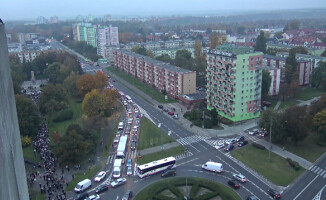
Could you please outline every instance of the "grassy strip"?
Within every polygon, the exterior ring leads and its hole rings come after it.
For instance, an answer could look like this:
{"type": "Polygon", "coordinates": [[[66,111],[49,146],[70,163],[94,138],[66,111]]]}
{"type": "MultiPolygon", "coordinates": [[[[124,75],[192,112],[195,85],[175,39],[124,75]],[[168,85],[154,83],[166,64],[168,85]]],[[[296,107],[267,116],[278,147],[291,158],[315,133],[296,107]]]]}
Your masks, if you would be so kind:
{"type": "Polygon", "coordinates": [[[325,92],[321,90],[309,87],[305,88],[304,88],[301,93],[297,96],[297,99],[306,101],[318,96],[322,96],[320,95],[325,94],[325,92]]]}
{"type": "Polygon", "coordinates": [[[103,166],[99,166],[95,165],[96,166],[92,166],[91,168],[84,172],[80,172],[75,174],[75,178],[71,181],[70,180],[68,187],[67,185],[66,191],[72,191],[74,189],[78,182],[82,181],[83,180],[88,178],[88,179],[92,180],[93,177],[99,172],[102,167],[103,166]]]}
{"type": "Polygon", "coordinates": [[[315,162],[322,154],[326,152],[326,146],[320,146],[317,144],[318,140],[320,140],[319,136],[315,133],[310,133],[301,143],[300,141],[297,145],[291,144],[285,144],[285,149],[311,162],[315,162]]]}
{"type": "MultiPolygon", "coordinates": [[[[185,186],[185,178],[179,178],[173,178],[165,179],[156,183],[152,184],[141,191],[135,196],[135,200],[141,200],[145,199],[149,200],[153,199],[157,199],[157,197],[161,197],[168,200],[167,193],[177,192],[176,191],[183,193],[178,187],[185,186]]],[[[200,188],[206,188],[211,191],[192,199],[211,199],[218,196],[223,200],[242,200],[232,189],[227,187],[224,185],[209,180],[198,178],[188,178],[187,182],[189,186],[194,186],[198,182],[200,188]]],[[[182,198],[177,199],[183,199],[183,195],[182,198]]]]}
{"type": "Polygon", "coordinates": [[[285,109],[292,106],[297,105],[299,102],[300,104],[300,102],[294,99],[290,99],[292,100],[283,101],[285,102],[282,101],[278,109],[281,110],[281,109],[285,109]]]}
{"type": "Polygon", "coordinates": [[[32,145],[29,146],[24,148],[23,149],[23,155],[24,159],[28,159],[26,160],[34,162],[39,162],[40,160],[39,154],[37,152],[35,157],[34,155],[34,151],[32,150],[34,150],[32,145]]]}
{"type": "Polygon", "coordinates": [[[161,103],[172,103],[177,102],[176,100],[172,99],[169,96],[167,100],[165,100],[165,95],[164,95],[156,89],[155,88],[150,86],[136,78],[132,77],[132,76],[125,73],[113,67],[109,67],[106,69],[112,73],[113,73],[121,78],[134,86],[138,89],[142,91],[146,94],[150,96],[157,101],[161,103]]]}
{"type": "Polygon", "coordinates": [[[304,172],[304,169],[300,167],[297,171],[292,168],[285,159],[271,152],[271,161],[269,161],[269,152],[266,150],[262,150],[258,149],[251,145],[247,146],[231,152],[232,156],[233,156],[247,165],[270,180],[274,183],[278,185],[285,186],[289,185],[292,181],[296,179],[300,174],[304,172]]]}
{"type": "Polygon", "coordinates": [[[163,131],[154,124],[148,119],[144,117],[143,117],[141,121],[140,131],[139,142],[137,149],[137,150],[141,150],[152,147],[157,146],[168,143],[170,143],[176,141],[169,136],[163,131]]]}
{"type": "Polygon", "coordinates": [[[179,146],[177,147],[176,147],[165,150],[160,151],[155,153],[144,155],[140,158],[137,158],[137,164],[140,165],[151,162],[157,160],[172,156],[175,156],[185,152],[185,148],[183,146],[179,146]]]}
{"type": "Polygon", "coordinates": [[[32,197],[31,200],[45,200],[46,198],[46,196],[38,191],[33,190],[29,190],[29,193],[31,196],[32,197]]]}

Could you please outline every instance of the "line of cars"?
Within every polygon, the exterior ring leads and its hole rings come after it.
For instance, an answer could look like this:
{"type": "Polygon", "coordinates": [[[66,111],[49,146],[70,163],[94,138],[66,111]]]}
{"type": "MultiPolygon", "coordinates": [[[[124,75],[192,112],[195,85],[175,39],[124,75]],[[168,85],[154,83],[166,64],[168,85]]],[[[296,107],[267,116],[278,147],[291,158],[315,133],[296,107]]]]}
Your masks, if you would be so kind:
{"type": "Polygon", "coordinates": [[[225,151],[230,151],[234,149],[236,143],[238,147],[240,147],[244,146],[248,144],[248,141],[244,139],[246,138],[243,136],[238,136],[238,137],[230,139],[224,142],[224,141],[219,143],[214,146],[215,149],[219,150],[224,148],[225,151]]]}
{"type": "Polygon", "coordinates": [[[173,119],[178,119],[179,118],[178,114],[175,114],[175,110],[173,107],[170,112],[166,107],[165,109],[163,105],[158,105],[158,108],[162,110],[163,112],[167,112],[168,114],[168,115],[172,116],[173,119]]]}
{"type": "Polygon", "coordinates": [[[248,134],[252,136],[256,135],[257,136],[261,137],[265,137],[269,134],[268,133],[266,130],[262,129],[254,128],[256,129],[249,130],[248,134]]]}

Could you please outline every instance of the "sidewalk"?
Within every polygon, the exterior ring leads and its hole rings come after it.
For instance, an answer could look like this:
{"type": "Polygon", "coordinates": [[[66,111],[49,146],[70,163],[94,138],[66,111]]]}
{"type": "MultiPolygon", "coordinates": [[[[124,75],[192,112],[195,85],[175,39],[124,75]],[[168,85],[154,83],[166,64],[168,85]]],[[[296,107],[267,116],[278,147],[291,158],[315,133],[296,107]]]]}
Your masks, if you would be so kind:
{"type": "Polygon", "coordinates": [[[173,142],[171,143],[165,144],[161,146],[157,146],[138,151],[138,154],[142,155],[141,156],[149,154],[158,152],[164,150],[172,148],[179,146],[181,145],[177,142],[173,142]]]}

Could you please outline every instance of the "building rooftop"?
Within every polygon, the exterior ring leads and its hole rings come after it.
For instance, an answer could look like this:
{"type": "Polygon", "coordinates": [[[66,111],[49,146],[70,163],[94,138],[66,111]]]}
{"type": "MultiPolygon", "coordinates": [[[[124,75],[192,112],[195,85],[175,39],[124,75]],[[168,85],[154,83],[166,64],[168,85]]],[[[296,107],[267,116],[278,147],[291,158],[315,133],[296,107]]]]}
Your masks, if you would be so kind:
{"type": "Polygon", "coordinates": [[[141,59],[150,63],[156,64],[155,65],[169,70],[170,71],[181,73],[195,72],[186,69],[175,66],[168,63],[167,63],[153,59],[147,56],[144,56],[130,51],[123,49],[119,49],[121,50],[116,50],[129,55],[130,55],[139,59],[141,59]]]}
{"type": "Polygon", "coordinates": [[[237,46],[230,44],[225,44],[223,45],[217,46],[216,50],[228,51],[226,52],[232,53],[237,55],[244,54],[254,53],[254,49],[251,47],[237,46]]]}
{"type": "Polygon", "coordinates": [[[278,60],[286,61],[286,58],[278,56],[276,56],[272,55],[266,54],[265,53],[264,58],[278,60]]]}

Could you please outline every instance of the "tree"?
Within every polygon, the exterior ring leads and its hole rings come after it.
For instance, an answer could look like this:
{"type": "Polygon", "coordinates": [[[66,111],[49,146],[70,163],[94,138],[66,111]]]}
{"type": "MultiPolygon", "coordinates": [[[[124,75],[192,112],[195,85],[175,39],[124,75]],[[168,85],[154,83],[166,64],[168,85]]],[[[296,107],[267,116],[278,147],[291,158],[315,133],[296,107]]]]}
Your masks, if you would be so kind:
{"type": "Polygon", "coordinates": [[[241,35],[245,34],[245,27],[243,26],[238,26],[236,30],[237,34],[241,34],[241,35]]]}
{"type": "Polygon", "coordinates": [[[284,32],[292,30],[298,30],[300,27],[300,21],[298,20],[290,20],[292,21],[288,22],[284,28],[284,32]]]}
{"type": "MultiPolygon", "coordinates": [[[[324,78],[325,80],[326,74],[326,62],[320,62],[318,67],[313,70],[311,77],[311,85],[314,87],[319,88],[323,80],[324,78]]],[[[326,90],[326,88],[323,89],[326,90]]]]}
{"type": "Polygon", "coordinates": [[[325,138],[326,134],[326,109],[322,110],[322,111],[317,113],[313,118],[313,127],[316,132],[321,135],[325,138]]]}
{"type": "Polygon", "coordinates": [[[211,49],[215,49],[216,47],[217,46],[222,44],[226,42],[226,36],[220,33],[215,33],[215,32],[211,34],[210,37],[210,47],[211,49]]]}
{"type": "Polygon", "coordinates": [[[320,56],[325,57],[326,57],[326,50],[324,50],[320,56]]]}
{"type": "Polygon", "coordinates": [[[56,84],[57,82],[57,77],[59,76],[60,72],[60,63],[56,62],[52,64],[48,66],[48,67],[45,71],[45,75],[49,78],[49,82],[53,84],[56,84]]]}
{"type": "Polygon", "coordinates": [[[106,75],[102,72],[98,72],[94,75],[95,87],[97,89],[101,89],[105,88],[108,84],[108,79],[106,75]]]}
{"type": "Polygon", "coordinates": [[[194,49],[194,54],[195,58],[202,55],[203,54],[202,49],[202,45],[200,41],[199,40],[195,40],[194,49]]]}
{"type": "Polygon", "coordinates": [[[297,47],[293,48],[289,51],[292,51],[296,54],[303,54],[307,55],[309,53],[307,49],[304,47],[297,47]]]}
{"type": "Polygon", "coordinates": [[[15,96],[18,121],[19,122],[20,134],[23,136],[27,136],[32,137],[36,135],[38,130],[39,130],[40,119],[40,115],[39,111],[37,107],[33,102],[32,100],[22,95],[17,95],[15,96]]]}
{"type": "Polygon", "coordinates": [[[89,92],[96,87],[96,85],[95,80],[93,76],[89,74],[85,74],[81,76],[79,76],[81,77],[77,80],[76,85],[78,89],[79,94],[83,97],[87,93],[89,92]]]}
{"type": "Polygon", "coordinates": [[[262,72],[262,97],[265,98],[266,98],[266,97],[268,94],[270,88],[272,77],[270,75],[269,71],[265,69],[262,72]]]}
{"type": "Polygon", "coordinates": [[[268,109],[263,111],[262,111],[260,119],[259,126],[263,128],[268,132],[270,132],[270,128],[272,128],[272,132],[273,132],[272,137],[272,141],[275,142],[283,142],[285,141],[287,137],[287,133],[284,131],[283,127],[284,121],[281,113],[279,113],[276,111],[272,109],[268,109]]]}
{"type": "Polygon", "coordinates": [[[288,91],[290,86],[288,85],[290,84],[284,83],[282,84],[281,84],[280,88],[280,92],[279,93],[282,97],[282,101],[283,101],[286,99],[284,98],[288,96],[288,91]]]}
{"type": "Polygon", "coordinates": [[[152,57],[150,58],[154,58],[154,55],[152,50],[150,49],[149,48],[146,52],[147,56],[152,57]]]}
{"type": "Polygon", "coordinates": [[[322,95],[318,101],[312,104],[309,108],[309,113],[312,119],[318,112],[319,112],[325,109],[326,107],[326,95],[322,95]]]}
{"type": "Polygon", "coordinates": [[[67,77],[66,78],[63,83],[63,84],[67,91],[71,96],[77,97],[78,95],[78,89],[76,83],[80,76],[76,73],[75,72],[71,72],[71,74],[67,77]]]}
{"type": "Polygon", "coordinates": [[[293,98],[295,98],[297,94],[301,91],[301,89],[299,85],[298,80],[292,80],[289,87],[289,92],[291,93],[293,98]]]}
{"type": "Polygon", "coordinates": [[[190,70],[195,70],[194,65],[194,61],[192,57],[190,52],[186,50],[178,50],[176,53],[175,59],[173,60],[173,64],[179,67],[190,70]]]}
{"type": "Polygon", "coordinates": [[[218,123],[218,117],[217,119],[218,115],[218,114],[215,108],[213,109],[211,109],[210,112],[211,120],[213,125],[217,125],[218,123]]]}
{"type": "Polygon", "coordinates": [[[172,61],[171,57],[167,54],[163,54],[154,58],[157,60],[159,60],[163,62],[171,63],[172,61]]]}
{"type": "Polygon", "coordinates": [[[264,33],[265,32],[261,31],[259,36],[257,38],[255,47],[255,51],[260,51],[264,53],[265,55],[266,51],[266,39],[264,35],[264,33]]]}
{"type": "Polygon", "coordinates": [[[148,56],[146,48],[137,46],[134,47],[130,50],[138,54],[145,55],[143,56],[148,56]]]}
{"type": "Polygon", "coordinates": [[[266,51],[266,54],[273,55],[275,56],[278,51],[276,48],[274,48],[268,47],[266,51]]]}
{"type": "Polygon", "coordinates": [[[306,107],[302,106],[293,106],[289,108],[284,112],[283,113],[284,125],[284,129],[288,134],[288,136],[294,144],[305,139],[308,134],[309,128],[308,129],[309,125],[307,122],[309,122],[307,111],[306,107]]]}
{"type": "Polygon", "coordinates": [[[39,105],[41,113],[46,114],[52,115],[55,111],[56,112],[60,111],[68,107],[69,103],[67,96],[66,90],[61,86],[63,85],[53,85],[49,84],[44,87],[42,92],[40,96],[39,105]]]}

